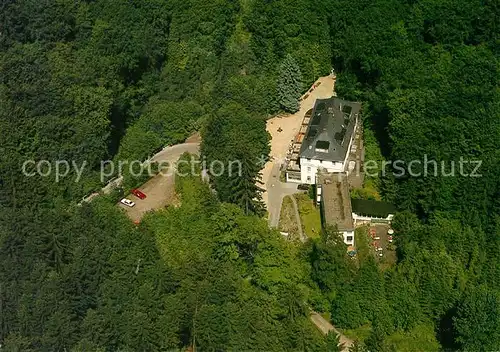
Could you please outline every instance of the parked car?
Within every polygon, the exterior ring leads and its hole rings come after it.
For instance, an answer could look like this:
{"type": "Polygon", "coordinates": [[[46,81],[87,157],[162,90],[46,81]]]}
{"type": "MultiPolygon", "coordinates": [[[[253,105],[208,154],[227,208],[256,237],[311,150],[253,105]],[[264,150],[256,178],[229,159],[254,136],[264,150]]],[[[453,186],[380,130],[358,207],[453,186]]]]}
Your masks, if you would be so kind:
{"type": "Polygon", "coordinates": [[[309,190],[310,185],[308,184],[300,184],[296,187],[300,190],[309,190]]]}
{"type": "Polygon", "coordinates": [[[391,244],[393,242],[393,238],[390,234],[388,237],[388,240],[391,244]]]}
{"type": "Polygon", "coordinates": [[[122,198],[120,202],[125,205],[131,207],[135,206],[135,203],[132,201],[126,198],[122,198]]]}
{"type": "Polygon", "coordinates": [[[141,199],[141,200],[146,198],[146,194],[145,194],[141,191],[137,189],[134,189],[130,192],[133,194],[140,199],[141,199]]]}

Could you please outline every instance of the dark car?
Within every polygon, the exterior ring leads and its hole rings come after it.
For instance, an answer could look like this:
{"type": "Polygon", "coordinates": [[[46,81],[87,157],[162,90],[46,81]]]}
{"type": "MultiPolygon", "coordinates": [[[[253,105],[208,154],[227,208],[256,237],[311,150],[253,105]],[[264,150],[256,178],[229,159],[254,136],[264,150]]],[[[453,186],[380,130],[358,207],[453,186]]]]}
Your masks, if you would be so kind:
{"type": "Polygon", "coordinates": [[[309,190],[310,186],[309,184],[300,184],[296,187],[300,190],[309,190]]]}

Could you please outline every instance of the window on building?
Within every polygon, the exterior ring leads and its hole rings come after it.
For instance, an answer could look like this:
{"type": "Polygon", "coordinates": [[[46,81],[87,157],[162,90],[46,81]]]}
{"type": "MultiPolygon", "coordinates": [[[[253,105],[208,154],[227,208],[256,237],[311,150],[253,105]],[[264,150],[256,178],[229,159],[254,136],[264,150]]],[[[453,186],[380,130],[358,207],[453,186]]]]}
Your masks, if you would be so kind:
{"type": "Polygon", "coordinates": [[[353,236],[347,236],[347,242],[352,242],[353,240],[353,236]]]}
{"type": "Polygon", "coordinates": [[[330,142],[326,141],[317,141],[315,147],[315,151],[318,152],[328,153],[330,142]]]}
{"type": "Polygon", "coordinates": [[[309,176],[307,176],[307,182],[311,182],[311,177],[309,176]]]}
{"type": "Polygon", "coordinates": [[[311,167],[307,167],[307,172],[311,172],[311,167]]]}

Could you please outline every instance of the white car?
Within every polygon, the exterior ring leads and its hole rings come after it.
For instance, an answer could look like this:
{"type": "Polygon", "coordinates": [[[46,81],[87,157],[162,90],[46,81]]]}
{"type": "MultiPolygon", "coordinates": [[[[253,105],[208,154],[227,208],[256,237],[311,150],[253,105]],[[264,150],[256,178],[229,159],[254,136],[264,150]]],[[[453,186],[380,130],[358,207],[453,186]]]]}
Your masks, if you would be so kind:
{"type": "Polygon", "coordinates": [[[122,198],[120,202],[125,205],[131,207],[135,206],[135,202],[132,201],[126,198],[122,198]]]}

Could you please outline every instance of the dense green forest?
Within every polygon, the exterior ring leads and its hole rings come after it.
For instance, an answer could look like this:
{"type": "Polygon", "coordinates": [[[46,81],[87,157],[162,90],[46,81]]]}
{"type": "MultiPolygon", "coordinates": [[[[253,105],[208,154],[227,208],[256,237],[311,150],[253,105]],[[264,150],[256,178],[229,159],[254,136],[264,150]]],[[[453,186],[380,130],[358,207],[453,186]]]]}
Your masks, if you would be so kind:
{"type": "Polygon", "coordinates": [[[162,0],[57,0],[7,0],[0,3],[0,344],[5,351],[126,351],[183,350],[192,345],[202,351],[336,351],[335,336],[323,337],[308,319],[309,309],[329,313],[336,327],[361,332],[354,351],[427,351],[436,350],[487,351],[500,349],[500,101],[500,4],[494,0],[242,0],[238,1],[162,0]],[[337,74],[337,95],[363,102],[363,119],[368,148],[384,159],[408,161],[424,158],[446,161],[481,160],[480,177],[380,177],[373,182],[384,199],[395,203],[400,210],[395,219],[397,264],[381,270],[371,256],[360,253],[357,263],[346,257],[345,247],[332,228],[304,245],[287,241],[267,227],[258,186],[259,171],[252,158],[269,153],[269,136],[265,130],[265,119],[281,111],[296,111],[297,96],[320,76],[327,75],[333,66],[337,74]],[[182,142],[193,132],[202,131],[201,153],[209,160],[243,160],[245,178],[217,177],[208,186],[195,177],[176,178],[176,186],[182,205],[150,214],[137,227],[116,207],[117,193],[79,207],[80,198],[103,187],[98,173],[102,160],[144,160],[165,145],[182,142]],[[86,166],[78,183],[73,172],[57,182],[51,177],[27,177],[21,172],[24,161],[65,159],[86,166]]]}

